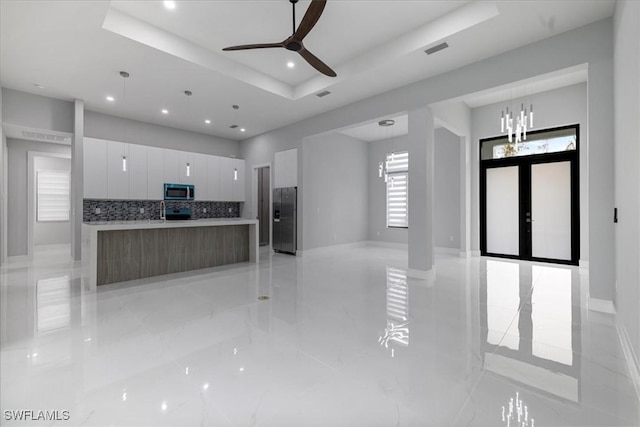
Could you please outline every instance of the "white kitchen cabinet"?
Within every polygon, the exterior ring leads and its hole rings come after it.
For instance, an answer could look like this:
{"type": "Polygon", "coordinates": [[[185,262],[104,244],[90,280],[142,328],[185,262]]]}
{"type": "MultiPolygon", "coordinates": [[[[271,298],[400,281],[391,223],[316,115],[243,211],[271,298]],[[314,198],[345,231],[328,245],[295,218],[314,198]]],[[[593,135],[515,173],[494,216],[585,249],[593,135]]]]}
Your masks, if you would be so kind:
{"type": "Polygon", "coordinates": [[[275,153],[275,160],[274,164],[275,168],[274,175],[274,188],[297,187],[298,159],[297,149],[292,149],[275,153]]]}
{"type": "Polygon", "coordinates": [[[232,201],[233,197],[234,165],[235,165],[234,160],[236,159],[225,157],[220,157],[220,196],[219,201],[232,201]]]}
{"type": "Polygon", "coordinates": [[[163,149],[163,169],[164,183],[181,183],[180,176],[180,162],[181,160],[180,151],[168,149],[163,149]]]}
{"type": "Polygon", "coordinates": [[[217,201],[221,200],[221,188],[220,179],[221,175],[220,168],[220,157],[216,156],[207,156],[207,178],[208,192],[206,200],[213,201],[217,201]]]}
{"type": "Polygon", "coordinates": [[[193,182],[195,189],[195,201],[202,201],[209,200],[208,166],[208,159],[210,156],[204,154],[194,153],[193,156],[193,160],[191,170],[191,174],[193,178],[193,182]]]}
{"type": "Polygon", "coordinates": [[[129,199],[129,166],[130,162],[128,148],[128,144],[115,141],[107,141],[107,197],[110,199],[129,199]]]}
{"type": "Polygon", "coordinates": [[[148,196],[148,180],[147,147],[142,145],[128,144],[129,195],[130,200],[146,200],[148,196]]]}
{"type": "Polygon", "coordinates": [[[195,153],[179,151],[179,175],[177,183],[184,184],[194,184],[194,159],[195,153]]]}
{"type": "Polygon", "coordinates": [[[232,162],[234,171],[234,179],[232,183],[232,200],[239,202],[245,202],[245,160],[241,159],[232,159],[234,161],[232,162]]]}
{"type": "Polygon", "coordinates": [[[164,152],[163,148],[151,147],[147,147],[147,199],[152,200],[164,200],[164,152]]]}
{"type": "Polygon", "coordinates": [[[84,170],[83,176],[84,198],[91,199],[107,199],[107,141],[91,138],[84,138],[83,154],[84,170]]]}

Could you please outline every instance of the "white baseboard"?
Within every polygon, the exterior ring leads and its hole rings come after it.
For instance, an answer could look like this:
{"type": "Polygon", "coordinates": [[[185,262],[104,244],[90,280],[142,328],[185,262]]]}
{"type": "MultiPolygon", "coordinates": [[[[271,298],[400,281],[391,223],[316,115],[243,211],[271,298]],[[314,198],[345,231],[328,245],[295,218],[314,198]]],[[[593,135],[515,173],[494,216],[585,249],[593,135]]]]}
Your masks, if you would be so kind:
{"type": "Polygon", "coordinates": [[[471,256],[474,257],[479,257],[481,256],[481,252],[478,250],[471,250],[473,251],[469,251],[471,252],[471,256]]]}
{"type": "Polygon", "coordinates": [[[616,310],[614,305],[612,301],[594,298],[589,297],[587,302],[588,306],[588,310],[605,313],[610,314],[616,314],[616,310]]]}
{"type": "Polygon", "coordinates": [[[438,254],[445,254],[450,255],[459,256],[460,252],[461,252],[460,249],[456,248],[442,247],[435,247],[435,253],[438,254]]]}
{"type": "Polygon", "coordinates": [[[365,242],[367,245],[372,246],[391,248],[398,249],[403,249],[407,250],[408,248],[408,244],[404,243],[398,243],[381,241],[369,240],[365,242]]]}
{"type": "Polygon", "coordinates": [[[358,247],[366,246],[367,242],[365,241],[359,241],[361,242],[356,242],[341,244],[320,247],[303,250],[297,250],[296,253],[297,256],[305,256],[321,254],[325,253],[329,253],[336,250],[353,248],[358,247]]]}
{"type": "Polygon", "coordinates": [[[584,269],[588,270],[589,268],[589,261],[587,260],[579,260],[579,267],[580,269],[584,269]]]}
{"type": "Polygon", "coordinates": [[[434,285],[436,277],[436,271],[435,267],[431,267],[433,268],[427,271],[408,268],[407,273],[407,277],[424,281],[424,283],[428,288],[434,285]]]}
{"type": "Polygon", "coordinates": [[[624,325],[618,316],[616,316],[616,328],[627,364],[630,376],[634,385],[636,393],[636,397],[640,400],[640,372],[639,361],[635,353],[627,332],[624,325]]]}

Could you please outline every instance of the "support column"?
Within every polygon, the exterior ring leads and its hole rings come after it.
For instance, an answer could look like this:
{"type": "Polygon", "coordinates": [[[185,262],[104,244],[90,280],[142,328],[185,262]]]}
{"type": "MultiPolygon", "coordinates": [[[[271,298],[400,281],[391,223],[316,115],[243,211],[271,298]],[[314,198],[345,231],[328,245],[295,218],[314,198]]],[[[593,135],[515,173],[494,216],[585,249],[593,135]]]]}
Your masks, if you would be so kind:
{"type": "Polygon", "coordinates": [[[430,280],[435,278],[434,261],[433,223],[434,211],[434,161],[435,151],[434,118],[430,108],[425,107],[415,110],[410,110],[408,114],[409,146],[409,179],[408,183],[409,197],[409,225],[408,248],[408,260],[409,276],[430,280]]]}
{"type": "Polygon", "coordinates": [[[76,99],[74,102],[74,132],[71,149],[72,154],[71,169],[71,181],[72,185],[71,198],[71,254],[74,261],[81,261],[82,237],[83,205],[83,147],[84,125],[84,101],[76,99]]]}

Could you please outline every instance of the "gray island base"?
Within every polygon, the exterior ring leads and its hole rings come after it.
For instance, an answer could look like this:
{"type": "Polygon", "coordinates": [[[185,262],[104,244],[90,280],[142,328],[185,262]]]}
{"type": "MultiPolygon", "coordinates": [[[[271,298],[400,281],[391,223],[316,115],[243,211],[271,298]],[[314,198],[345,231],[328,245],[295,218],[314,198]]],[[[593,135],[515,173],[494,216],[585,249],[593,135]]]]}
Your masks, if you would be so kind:
{"type": "Polygon", "coordinates": [[[180,272],[190,271],[243,262],[258,262],[258,225],[256,220],[242,219],[205,219],[193,221],[136,221],[83,223],[83,260],[89,264],[89,288],[95,290],[97,286],[180,272]]]}

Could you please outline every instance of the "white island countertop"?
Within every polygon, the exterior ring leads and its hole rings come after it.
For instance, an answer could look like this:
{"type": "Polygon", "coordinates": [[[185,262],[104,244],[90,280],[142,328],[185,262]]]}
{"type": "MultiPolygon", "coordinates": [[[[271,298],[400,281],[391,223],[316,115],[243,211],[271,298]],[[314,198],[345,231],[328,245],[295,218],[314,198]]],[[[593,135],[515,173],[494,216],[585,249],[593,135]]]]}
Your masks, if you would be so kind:
{"type": "Polygon", "coordinates": [[[150,220],[128,221],[96,221],[83,223],[83,225],[88,226],[90,230],[95,231],[122,230],[166,228],[198,227],[209,226],[248,225],[255,225],[259,222],[255,219],[239,218],[206,218],[208,219],[186,220],[150,220]]]}

